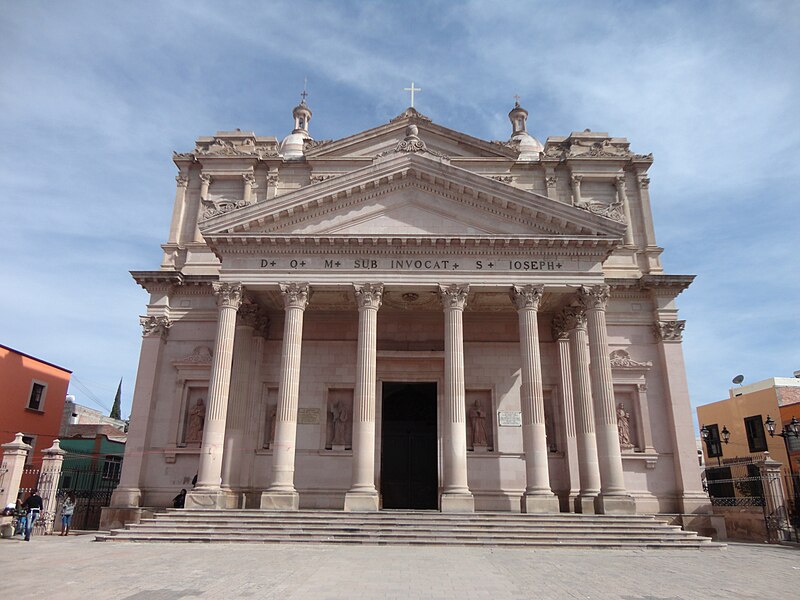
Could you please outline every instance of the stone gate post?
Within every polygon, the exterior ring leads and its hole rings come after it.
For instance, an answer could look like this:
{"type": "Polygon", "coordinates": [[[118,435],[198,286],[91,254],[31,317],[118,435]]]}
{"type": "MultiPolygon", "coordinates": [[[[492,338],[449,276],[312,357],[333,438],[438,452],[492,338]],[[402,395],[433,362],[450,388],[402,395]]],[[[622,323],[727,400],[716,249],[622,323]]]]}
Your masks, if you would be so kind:
{"type": "Polygon", "coordinates": [[[783,487],[782,476],[782,464],[774,460],[767,453],[765,461],[758,466],[761,479],[765,504],[764,508],[768,534],[770,542],[777,542],[789,539],[789,526],[786,504],[786,498],[783,487]]]}
{"type": "Polygon", "coordinates": [[[57,503],[57,494],[64,456],[67,452],[60,448],[60,440],[55,439],[51,447],[42,451],[43,461],[38,483],[38,489],[43,501],[42,517],[44,525],[44,532],[47,536],[52,533],[57,503]]]}
{"type": "Polygon", "coordinates": [[[16,501],[27,455],[33,448],[22,441],[23,433],[17,433],[13,441],[2,445],[3,453],[2,465],[0,467],[0,507],[4,507],[8,504],[16,501]]]}

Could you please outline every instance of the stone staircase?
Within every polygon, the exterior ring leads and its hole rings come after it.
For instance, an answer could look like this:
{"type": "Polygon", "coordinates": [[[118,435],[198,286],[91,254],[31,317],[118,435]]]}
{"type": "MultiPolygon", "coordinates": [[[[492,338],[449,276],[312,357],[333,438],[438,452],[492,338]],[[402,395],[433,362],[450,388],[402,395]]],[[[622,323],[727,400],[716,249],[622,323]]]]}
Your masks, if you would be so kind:
{"type": "Polygon", "coordinates": [[[447,514],[436,512],[385,511],[366,513],[348,513],[341,511],[311,511],[279,512],[255,510],[234,510],[170,509],[137,523],[95,537],[98,542],[152,542],[295,543],[443,545],[545,548],[670,548],[693,549],[726,547],[707,538],[643,515],[629,516],[562,514],[535,515],[508,513],[447,514]]]}

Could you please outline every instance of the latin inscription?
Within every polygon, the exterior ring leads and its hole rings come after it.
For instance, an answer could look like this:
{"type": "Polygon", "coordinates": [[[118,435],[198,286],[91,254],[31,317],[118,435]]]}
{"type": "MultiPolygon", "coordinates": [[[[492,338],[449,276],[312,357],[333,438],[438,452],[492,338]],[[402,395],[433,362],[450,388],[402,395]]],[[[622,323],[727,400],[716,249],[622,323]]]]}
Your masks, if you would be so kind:
{"type": "Polygon", "coordinates": [[[298,424],[306,424],[315,425],[320,423],[320,418],[321,410],[318,408],[298,408],[298,413],[297,420],[298,424]]]}
{"type": "Polygon", "coordinates": [[[561,259],[544,259],[535,257],[511,260],[507,259],[475,259],[471,258],[435,259],[359,258],[328,259],[315,257],[291,259],[278,257],[260,259],[259,268],[270,270],[315,270],[320,269],[334,271],[397,271],[401,272],[414,271],[471,271],[556,272],[569,269],[561,259]]]}
{"type": "Polygon", "coordinates": [[[498,425],[505,427],[521,427],[522,423],[521,411],[498,411],[498,425]]]}

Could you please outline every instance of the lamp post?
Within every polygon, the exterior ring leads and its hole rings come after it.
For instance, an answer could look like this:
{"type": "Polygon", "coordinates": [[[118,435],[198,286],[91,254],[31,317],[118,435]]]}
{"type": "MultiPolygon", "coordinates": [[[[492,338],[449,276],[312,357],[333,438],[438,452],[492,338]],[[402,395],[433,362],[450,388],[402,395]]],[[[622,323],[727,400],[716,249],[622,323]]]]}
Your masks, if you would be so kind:
{"type": "Polygon", "coordinates": [[[790,423],[782,427],[782,431],[776,434],[775,432],[776,424],[775,420],[768,414],[765,424],[771,438],[776,435],[783,438],[789,464],[789,469],[794,484],[794,477],[795,475],[789,445],[789,437],[800,437],[800,422],[793,415],[790,422],[790,423]]]}
{"type": "MultiPolygon", "coordinates": [[[[711,446],[714,441],[710,439],[710,430],[703,424],[700,431],[701,432],[701,436],[707,446],[707,451],[710,456],[711,450],[711,446]]],[[[728,445],[730,437],[730,432],[725,425],[720,433],[721,433],[721,441],[728,445]]],[[[721,466],[721,462],[720,458],[722,454],[721,451],[721,446],[720,449],[720,453],[716,457],[718,461],[718,466],[721,466]]]]}

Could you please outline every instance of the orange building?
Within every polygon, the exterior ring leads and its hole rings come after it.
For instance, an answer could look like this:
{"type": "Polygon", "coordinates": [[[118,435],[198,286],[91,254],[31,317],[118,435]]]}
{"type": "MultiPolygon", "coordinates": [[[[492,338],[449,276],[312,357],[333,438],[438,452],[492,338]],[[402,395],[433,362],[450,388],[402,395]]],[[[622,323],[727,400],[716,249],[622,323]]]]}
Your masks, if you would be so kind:
{"type": "Polygon", "coordinates": [[[733,460],[769,452],[772,458],[782,463],[786,469],[790,464],[787,449],[791,452],[793,474],[799,473],[800,439],[793,436],[782,437],[778,435],[794,416],[800,420],[800,378],[773,378],[729,390],[729,398],[724,400],[697,407],[698,422],[709,430],[709,440],[702,445],[707,466],[715,466],[718,461],[723,464],[728,460],[733,460]],[[775,436],[771,437],[766,426],[768,417],[775,421],[775,436]],[[723,429],[728,432],[728,443],[724,443],[723,429]]]}
{"type": "Polygon", "coordinates": [[[36,485],[36,474],[27,472],[27,466],[37,469],[42,465],[42,450],[49,448],[58,435],[71,374],[68,370],[0,344],[0,443],[12,442],[17,432],[22,432],[24,441],[33,447],[26,464],[26,472],[21,483],[21,489],[36,485]]]}

